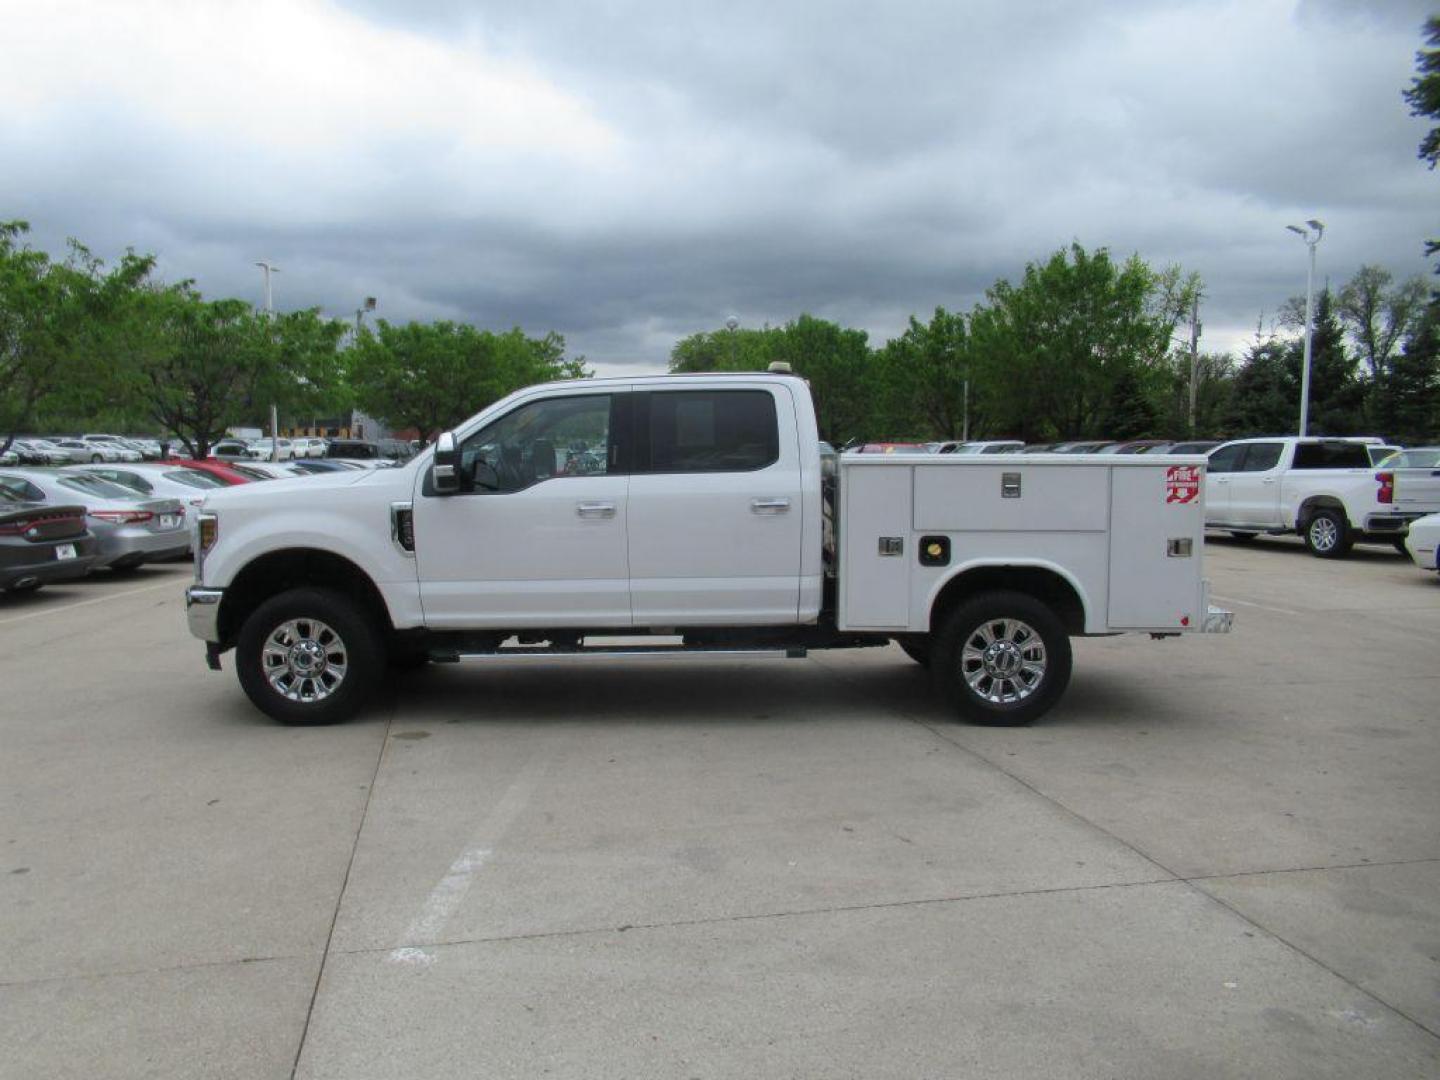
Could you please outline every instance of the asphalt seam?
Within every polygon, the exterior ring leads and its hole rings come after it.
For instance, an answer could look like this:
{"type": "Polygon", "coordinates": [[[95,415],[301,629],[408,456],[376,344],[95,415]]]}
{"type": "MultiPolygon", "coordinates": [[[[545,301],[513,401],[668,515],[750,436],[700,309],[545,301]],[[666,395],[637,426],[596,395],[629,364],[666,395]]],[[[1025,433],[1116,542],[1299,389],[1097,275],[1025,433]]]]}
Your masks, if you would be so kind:
{"type": "Polygon", "coordinates": [[[204,969],[278,962],[301,959],[307,954],[302,953],[282,954],[207,961],[199,961],[154,967],[37,977],[39,978],[0,981],[0,988],[15,988],[67,982],[160,975],[204,969]]]}
{"type": "Polygon", "coordinates": [[[331,951],[331,946],[358,849],[378,780],[379,773],[389,747],[391,730],[399,707],[396,697],[392,694],[374,769],[352,843],[352,847],[333,911],[313,989],[311,994],[290,1075],[290,1080],[295,1080],[306,1043],[314,1011],[331,951]]]}

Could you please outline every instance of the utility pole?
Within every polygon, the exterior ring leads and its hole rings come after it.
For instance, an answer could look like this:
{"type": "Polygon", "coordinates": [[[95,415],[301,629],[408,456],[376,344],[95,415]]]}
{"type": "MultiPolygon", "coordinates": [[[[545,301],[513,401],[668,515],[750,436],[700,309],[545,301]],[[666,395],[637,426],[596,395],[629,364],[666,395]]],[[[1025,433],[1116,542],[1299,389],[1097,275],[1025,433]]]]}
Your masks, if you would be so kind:
{"type": "Polygon", "coordinates": [[[963,392],[962,431],[962,442],[969,442],[969,381],[968,377],[963,380],[963,392]]]}
{"type": "Polygon", "coordinates": [[[1190,372],[1188,426],[1189,435],[1193,438],[1196,433],[1196,418],[1198,375],[1198,342],[1201,332],[1201,328],[1198,318],[1198,306],[1199,294],[1198,289],[1192,299],[1190,354],[1190,372]]]}

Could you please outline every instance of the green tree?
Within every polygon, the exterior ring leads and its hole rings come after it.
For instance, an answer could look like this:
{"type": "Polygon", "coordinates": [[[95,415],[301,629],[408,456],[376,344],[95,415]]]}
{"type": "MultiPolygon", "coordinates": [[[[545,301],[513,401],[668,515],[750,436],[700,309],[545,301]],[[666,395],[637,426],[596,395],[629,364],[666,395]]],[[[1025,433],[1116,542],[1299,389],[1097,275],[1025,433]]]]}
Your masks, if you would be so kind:
{"type": "MultiPolygon", "coordinates": [[[[1404,98],[1410,106],[1412,116],[1440,120],[1440,16],[1433,16],[1427,19],[1422,29],[1423,39],[1429,47],[1416,51],[1417,75],[1412,78],[1410,87],[1403,91],[1404,98]]],[[[1418,155],[1433,170],[1440,161],[1440,126],[1430,128],[1419,144],[1418,155]]],[[[1428,240],[1424,248],[1427,256],[1440,252],[1440,241],[1428,240]]],[[[1440,274],[1440,265],[1435,271],[1440,274]]]]}
{"type": "Polygon", "coordinates": [[[359,407],[396,428],[414,428],[426,441],[519,387],[561,378],[587,377],[583,359],[565,360],[563,337],[552,333],[532,339],[517,328],[501,335],[450,321],[396,325],[380,319],[374,332],[363,332],[348,354],[348,381],[359,407]]]}
{"type": "MultiPolygon", "coordinates": [[[[966,419],[966,382],[970,374],[970,342],[965,316],[937,307],[928,324],[911,317],[906,331],[877,351],[872,368],[871,411],[878,416],[880,430],[866,433],[874,435],[946,439],[962,437],[966,419]]],[[[971,409],[969,431],[977,434],[984,431],[984,416],[971,409]]]]}
{"type": "Polygon", "coordinates": [[[1156,272],[1136,256],[1116,265],[1104,248],[1092,254],[1076,243],[1042,263],[1029,263],[1019,286],[1000,280],[971,315],[969,326],[975,362],[975,387],[994,427],[1027,439],[1109,435],[1102,427],[1116,415],[1109,402],[1119,393],[1132,401],[1164,395],[1164,364],[1176,326],[1199,286],[1196,276],[1183,277],[1177,267],[1156,272]]]}
{"type": "Polygon", "coordinates": [[[1295,430],[1299,398],[1299,359],[1292,343],[1271,337],[1262,339],[1258,335],[1247,351],[1235,376],[1230,411],[1217,433],[1232,437],[1283,433],[1295,430]]]}
{"type": "Polygon", "coordinates": [[[1391,418],[1385,432],[1411,444],[1433,443],[1440,435],[1440,298],[1432,297],[1393,363],[1387,387],[1387,407],[1391,418]]]}
{"type": "Polygon", "coordinates": [[[59,263],[23,244],[28,225],[18,222],[0,223],[0,450],[7,449],[16,432],[26,429],[38,415],[85,414],[101,409],[110,399],[110,340],[118,313],[148,276],[154,260],[129,253],[110,271],[81,244],[71,240],[67,259],[59,263]]]}

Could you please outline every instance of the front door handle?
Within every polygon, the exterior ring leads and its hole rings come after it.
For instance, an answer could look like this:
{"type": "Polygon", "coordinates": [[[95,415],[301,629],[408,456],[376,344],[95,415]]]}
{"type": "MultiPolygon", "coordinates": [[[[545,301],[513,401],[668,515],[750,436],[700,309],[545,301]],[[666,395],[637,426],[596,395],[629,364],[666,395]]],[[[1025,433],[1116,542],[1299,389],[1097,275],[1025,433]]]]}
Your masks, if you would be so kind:
{"type": "Polygon", "coordinates": [[[613,518],[616,513],[616,505],[612,503],[593,502],[577,504],[576,511],[577,515],[584,518],[613,518]]]}
{"type": "Polygon", "coordinates": [[[1262,483],[1268,485],[1272,485],[1277,482],[1277,478],[1267,478],[1262,481],[1262,483]]]}
{"type": "Polygon", "coordinates": [[[782,498],[768,498],[751,500],[751,511],[758,514],[776,514],[788,512],[790,505],[790,498],[780,497],[782,498]]]}

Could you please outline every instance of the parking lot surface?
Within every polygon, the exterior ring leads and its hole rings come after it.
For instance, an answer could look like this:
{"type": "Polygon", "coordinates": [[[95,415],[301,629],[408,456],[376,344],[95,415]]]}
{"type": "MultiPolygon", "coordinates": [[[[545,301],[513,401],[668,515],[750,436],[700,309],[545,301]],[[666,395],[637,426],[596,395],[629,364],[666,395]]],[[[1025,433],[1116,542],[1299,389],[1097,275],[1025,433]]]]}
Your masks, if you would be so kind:
{"type": "Polygon", "coordinates": [[[543,1077],[1396,1077],[1440,1076],[1440,582],[1387,549],[1362,547],[1346,562],[1316,561],[1293,542],[1212,540],[1206,551],[1215,594],[1238,615],[1231,636],[1156,642],[1134,637],[1076,641],[1075,679],[1060,706],[1032,728],[991,729],[954,724],[928,695],[924,673],[895,648],[822,654],[797,662],[488,668],[440,665],[395,678],[360,721],[325,729],[279,727],[249,706],[231,672],[210,674],[183,623],[183,564],[57,587],[0,606],[0,1076],[315,1078],[543,1077]]]}

